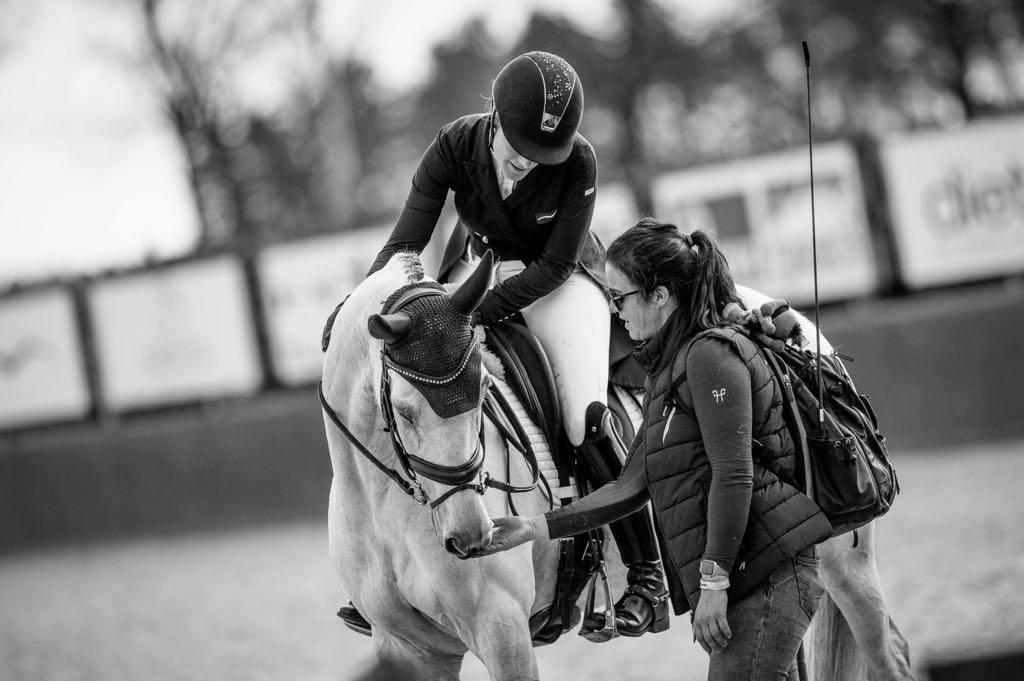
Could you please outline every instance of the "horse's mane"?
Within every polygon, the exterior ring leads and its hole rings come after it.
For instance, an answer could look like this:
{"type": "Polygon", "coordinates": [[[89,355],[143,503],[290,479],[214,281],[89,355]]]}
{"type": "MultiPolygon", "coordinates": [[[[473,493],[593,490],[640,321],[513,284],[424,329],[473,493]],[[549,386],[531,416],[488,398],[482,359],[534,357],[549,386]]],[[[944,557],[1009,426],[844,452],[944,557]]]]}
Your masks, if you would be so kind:
{"type": "Polygon", "coordinates": [[[495,376],[503,381],[505,380],[505,371],[503,366],[497,356],[485,345],[485,334],[482,326],[478,326],[474,328],[474,332],[480,340],[480,345],[482,353],[482,359],[484,367],[491,376],[495,376]]]}
{"type": "Polygon", "coordinates": [[[415,283],[420,281],[426,276],[422,262],[418,253],[414,251],[402,251],[397,253],[394,257],[398,259],[403,266],[405,275],[407,276],[407,283],[415,283]]]}

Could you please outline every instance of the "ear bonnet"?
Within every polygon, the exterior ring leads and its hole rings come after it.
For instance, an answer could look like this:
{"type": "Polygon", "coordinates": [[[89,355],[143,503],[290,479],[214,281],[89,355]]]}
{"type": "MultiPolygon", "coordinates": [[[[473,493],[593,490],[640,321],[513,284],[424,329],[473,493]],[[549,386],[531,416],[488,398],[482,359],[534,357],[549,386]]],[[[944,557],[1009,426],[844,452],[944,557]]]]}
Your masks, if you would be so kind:
{"type": "Polygon", "coordinates": [[[394,338],[384,341],[384,365],[404,377],[426,398],[434,412],[443,418],[450,418],[477,408],[481,402],[482,360],[481,349],[472,327],[472,317],[457,310],[442,286],[435,282],[424,281],[407,285],[394,292],[384,303],[381,316],[399,313],[409,318],[410,325],[394,338]]]}

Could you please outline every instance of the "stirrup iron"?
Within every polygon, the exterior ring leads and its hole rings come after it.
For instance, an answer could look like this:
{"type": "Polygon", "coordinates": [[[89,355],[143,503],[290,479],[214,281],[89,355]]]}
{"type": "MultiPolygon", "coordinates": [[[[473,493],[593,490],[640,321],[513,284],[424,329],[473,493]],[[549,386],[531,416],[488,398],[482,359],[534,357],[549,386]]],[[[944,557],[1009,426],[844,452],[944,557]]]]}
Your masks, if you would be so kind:
{"type": "Polygon", "coordinates": [[[588,580],[588,591],[583,616],[583,622],[579,632],[580,636],[592,642],[600,643],[609,641],[619,636],[616,624],[614,605],[610,587],[602,558],[597,569],[588,580]],[[604,601],[603,606],[600,610],[596,608],[595,598],[598,587],[598,579],[601,580],[604,601]]]}

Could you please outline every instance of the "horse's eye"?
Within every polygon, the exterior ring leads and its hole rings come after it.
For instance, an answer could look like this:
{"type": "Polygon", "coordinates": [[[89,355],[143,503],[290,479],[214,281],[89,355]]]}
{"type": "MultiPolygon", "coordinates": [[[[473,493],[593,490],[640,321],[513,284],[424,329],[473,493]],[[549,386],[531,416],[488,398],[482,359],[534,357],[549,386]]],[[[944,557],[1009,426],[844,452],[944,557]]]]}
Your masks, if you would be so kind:
{"type": "Polygon", "coordinates": [[[415,411],[407,407],[400,406],[396,406],[395,411],[398,415],[398,416],[411,425],[415,425],[416,419],[416,415],[415,411]]]}

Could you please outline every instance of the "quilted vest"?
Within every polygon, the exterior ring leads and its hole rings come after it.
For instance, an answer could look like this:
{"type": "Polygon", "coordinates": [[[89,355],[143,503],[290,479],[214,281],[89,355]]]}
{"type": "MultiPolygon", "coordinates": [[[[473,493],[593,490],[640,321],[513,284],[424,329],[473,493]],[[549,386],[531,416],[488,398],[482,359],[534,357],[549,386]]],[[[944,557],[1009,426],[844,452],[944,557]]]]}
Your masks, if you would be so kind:
{"type": "MultiPolygon", "coordinates": [[[[645,461],[648,487],[664,555],[680,579],[669,579],[674,585],[672,598],[676,615],[696,605],[699,595],[699,566],[706,544],[708,493],[712,476],[688,386],[685,381],[676,392],[674,404],[667,408],[665,399],[674,379],[683,373],[689,348],[695,343],[728,342],[750,370],[752,393],[753,437],[776,454],[775,465],[791,475],[795,473],[795,448],[784,422],[781,391],[769,368],[751,341],[733,328],[715,328],[697,334],[690,343],[672,343],[670,338],[660,338],[662,351],[676,353],[670,363],[667,357],[639,357],[650,366],[662,366],[648,376],[641,447],[645,461]]],[[[799,552],[829,537],[832,527],[815,503],[755,460],[751,506],[746,529],[730,578],[730,600],[735,602],[768,577],[783,562],[792,558],[799,552]]]]}

